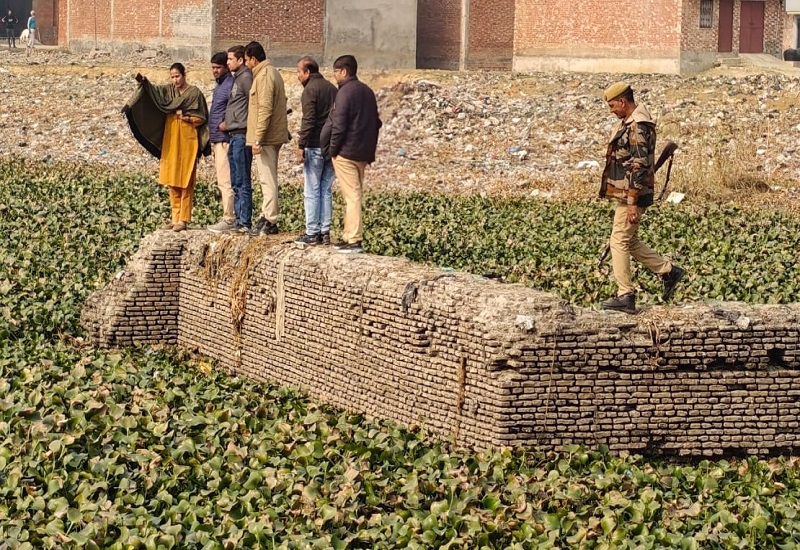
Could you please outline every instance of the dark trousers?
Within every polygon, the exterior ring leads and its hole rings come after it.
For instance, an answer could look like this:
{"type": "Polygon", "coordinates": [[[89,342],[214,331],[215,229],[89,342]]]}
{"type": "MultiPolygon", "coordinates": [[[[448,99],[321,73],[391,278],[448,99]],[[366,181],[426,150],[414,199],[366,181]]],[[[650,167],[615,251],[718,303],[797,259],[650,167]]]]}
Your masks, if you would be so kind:
{"type": "Polygon", "coordinates": [[[9,48],[14,47],[16,47],[15,42],[16,37],[15,34],[15,30],[7,27],[6,31],[8,43],[9,48]]]}

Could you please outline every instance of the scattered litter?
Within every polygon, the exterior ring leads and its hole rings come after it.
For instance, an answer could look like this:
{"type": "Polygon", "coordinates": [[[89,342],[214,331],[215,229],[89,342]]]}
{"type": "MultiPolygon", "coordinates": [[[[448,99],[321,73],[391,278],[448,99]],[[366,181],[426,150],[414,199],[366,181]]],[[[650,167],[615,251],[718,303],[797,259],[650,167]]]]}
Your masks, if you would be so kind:
{"type": "Polygon", "coordinates": [[[676,192],[672,191],[674,192],[670,192],[666,200],[666,202],[672,203],[677,205],[678,204],[685,198],[685,194],[683,193],[676,192]]]}

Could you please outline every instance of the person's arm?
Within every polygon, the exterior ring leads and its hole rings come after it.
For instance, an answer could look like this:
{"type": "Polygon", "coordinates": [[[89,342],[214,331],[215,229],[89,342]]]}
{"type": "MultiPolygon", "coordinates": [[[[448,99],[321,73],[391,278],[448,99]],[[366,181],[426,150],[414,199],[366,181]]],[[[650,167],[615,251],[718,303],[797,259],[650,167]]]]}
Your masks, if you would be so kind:
{"type": "Polygon", "coordinates": [[[650,159],[653,154],[652,145],[655,141],[654,128],[646,124],[640,124],[632,122],[629,129],[629,144],[631,156],[631,173],[627,195],[627,205],[632,206],[637,205],[640,192],[646,185],[649,175],[653,169],[650,159]]]}
{"type": "Polygon", "coordinates": [[[258,104],[258,118],[256,122],[256,129],[255,136],[257,144],[262,145],[266,139],[267,132],[273,111],[274,78],[272,73],[267,67],[265,76],[263,79],[264,86],[257,98],[258,104]]]}
{"type": "Polygon", "coordinates": [[[298,148],[302,150],[307,147],[310,137],[316,124],[318,93],[308,87],[304,89],[301,97],[302,115],[301,127],[298,133],[298,148]]]}
{"type": "Polygon", "coordinates": [[[330,114],[331,124],[331,132],[329,152],[331,158],[338,156],[343,146],[349,125],[349,113],[350,107],[346,96],[340,92],[338,95],[330,114]]]}

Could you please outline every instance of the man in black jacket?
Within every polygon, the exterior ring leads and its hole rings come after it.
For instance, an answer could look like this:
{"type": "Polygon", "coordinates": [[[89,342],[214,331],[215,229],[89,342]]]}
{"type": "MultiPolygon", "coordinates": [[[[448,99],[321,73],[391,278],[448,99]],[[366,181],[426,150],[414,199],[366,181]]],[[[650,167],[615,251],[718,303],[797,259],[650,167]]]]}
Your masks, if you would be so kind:
{"type": "Polygon", "coordinates": [[[15,42],[16,38],[15,29],[18,20],[13,14],[12,10],[10,8],[7,15],[2,18],[2,22],[5,26],[9,48],[16,48],[16,44],[15,42]]]}
{"type": "Polygon", "coordinates": [[[333,106],[337,92],[336,87],[320,74],[318,63],[312,58],[307,56],[298,61],[297,72],[298,79],[304,87],[301,98],[302,112],[302,122],[298,137],[297,161],[303,164],[306,229],[304,234],[297,237],[296,242],[309,245],[330,244],[330,230],[332,215],[332,184],[334,177],[334,169],[330,158],[323,156],[320,144],[320,134],[333,106]]]}
{"type": "Polygon", "coordinates": [[[344,228],[341,241],[334,246],[342,253],[362,253],[362,225],[361,206],[365,166],[374,162],[379,130],[382,124],[378,114],[376,97],[372,89],[357,78],[357,60],[351,55],[343,55],[336,59],[333,65],[335,77],[339,87],[334,106],[321,134],[321,143],[324,156],[331,156],[337,179],[345,202],[344,228]]]}

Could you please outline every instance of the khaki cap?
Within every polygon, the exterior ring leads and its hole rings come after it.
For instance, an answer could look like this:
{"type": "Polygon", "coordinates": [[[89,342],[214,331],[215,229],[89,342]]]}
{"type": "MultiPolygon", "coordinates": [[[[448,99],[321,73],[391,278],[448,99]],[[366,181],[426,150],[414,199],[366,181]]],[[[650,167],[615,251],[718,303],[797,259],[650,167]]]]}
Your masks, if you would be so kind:
{"type": "Polygon", "coordinates": [[[630,89],[630,85],[624,81],[620,81],[613,84],[608,87],[605,91],[603,96],[605,101],[608,102],[613,100],[619,97],[625,93],[630,89]]]}

